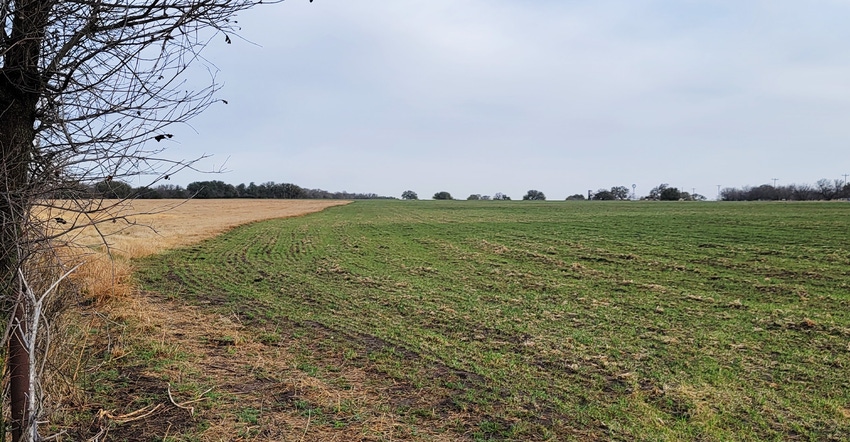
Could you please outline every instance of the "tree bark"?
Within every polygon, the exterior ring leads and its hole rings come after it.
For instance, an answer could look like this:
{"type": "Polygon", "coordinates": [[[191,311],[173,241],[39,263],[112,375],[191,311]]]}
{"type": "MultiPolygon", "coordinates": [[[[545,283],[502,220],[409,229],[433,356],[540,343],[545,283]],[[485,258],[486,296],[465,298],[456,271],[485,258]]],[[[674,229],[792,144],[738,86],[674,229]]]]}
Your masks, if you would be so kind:
{"type": "Polygon", "coordinates": [[[21,282],[17,276],[26,256],[25,226],[28,220],[28,206],[29,170],[33,156],[37,105],[42,89],[42,81],[39,70],[39,57],[49,11],[53,5],[52,1],[24,0],[16,3],[9,43],[0,72],[0,183],[2,190],[0,197],[0,249],[0,269],[2,281],[0,297],[7,312],[12,315],[12,329],[9,337],[6,362],[9,375],[11,429],[13,442],[28,440],[27,434],[32,420],[31,374],[30,357],[27,345],[28,301],[20,292],[21,282]]]}
{"type": "Polygon", "coordinates": [[[27,324],[26,306],[21,302],[16,305],[13,320],[13,332],[10,337],[8,352],[9,356],[8,363],[10,390],[10,406],[12,441],[21,441],[31,419],[29,402],[30,382],[30,356],[26,346],[27,324]]]}
{"type": "MultiPolygon", "coordinates": [[[[28,300],[21,294],[18,273],[25,256],[23,232],[26,216],[25,206],[27,182],[27,159],[31,155],[34,119],[26,118],[34,114],[34,102],[27,110],[23,99],[17,98],[10,101],[0,99],[0,106],[6,110],[0,118],[0,180],[3,184],[3,193],[0,199],[0,242],[2,285],[0,294],[6,311],[12,314],[12,328],[8,343],[7,370],[9,374],[11,423],[13,442],[21,441],[26,426],[29,421],[30,363],[30,356],[26,345],[28,300]]],[[[0,93],[4,97],[10,94],[0,93]]]]}

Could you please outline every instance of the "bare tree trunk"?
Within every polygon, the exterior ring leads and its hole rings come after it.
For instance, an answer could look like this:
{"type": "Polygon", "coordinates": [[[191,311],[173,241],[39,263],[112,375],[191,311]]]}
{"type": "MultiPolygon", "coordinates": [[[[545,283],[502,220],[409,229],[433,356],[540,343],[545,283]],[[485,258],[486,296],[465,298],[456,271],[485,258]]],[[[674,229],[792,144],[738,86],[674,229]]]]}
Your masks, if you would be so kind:
{"type": "Polygon", "coordinates": [[[15,308],[12,333],[9,339],[8,354],[9,354],[8,365],[10,389],[11,427],[13,441],[21,441],[25,430],[29,427],[30,418],[28,397],[30,392],[30,357],[26,343],[27,326],[26,308],[22,299],[15,308]]]}
{"type": "Polygon", "coordinates": [[[0,253],[2,253],[2,283],[0,295],[5,309],[12,317],[10,333],[8,339],[8,353],[7,366],[11,398],[10,406],[13,441],[21,441],[22,432],[28,420],[28,406],[30,358],[25,344],[25,338],[27,329],[26,300],[20,291],[18,272],[23,260],[22,235],[25,213],[22,199],[27,183],[26,159],[30,154],[33,136],[32,129],[34,122],[26,118],[27,114],[32,115],[34,111],[26,112],[23,108],[19,94],[9,94],[8,85],[4,84],[3,98],[13,95],[12,101],[0,99],[0,106],[6,110],[0,118],[0,151],[2,151],[2,164],[0,164],[0,179],[4,184],[4,194],[0,200],[0,253]]]}
{"type": "Polygon", "coordinates": [[[0,138],[2,145],[4,164],[0,165],[0,179],[6,183],[5,195],[0,203],[0,215],[2,222],[0,233],[0,253],[2,253],[2,285],[0,294],[6,311],[10,313],[12,317],[8,343],[7,373],[9,374],[11,425],[13,441],[21,441],[24,430],[29,420],[30,366],[30,355],[25,343],[28,330],[27,299],[21,292],[18,271],[23,263],[24,253],[22,249],[22,230],[26,214],[22,207],[21,195],[26,185],[26,170],[23,157],[28,155],[25,143],[20,143],[22,132],[27,132],[27,126],[13,127],[22,122],[0,117],[0,138]]]}
{"type": "Polygon", "coordinates": [[[0,78],[0,162],[0,183],[3,187],[3,193],[0,197],[0,263],[1,279],[0,294],[5,311],[11,314],[11,329],[8,337],[7,370],[9,375],[11,428],[13,442],[30,440],[25,435],[30,425],[31,395],[31,358],[26,344],[28,328],[28,301],[20,289],[19,271],[26,256],[26,245],[24,227],[27,221],[29,174],[35,136],[36,108],[41,82],[38,70],[38,59],[45,17],[44,4],[33,0],[21,3],[23,10],[13,18],[12,40],[17,43],[4,54],[4,64],[0,78]]]}

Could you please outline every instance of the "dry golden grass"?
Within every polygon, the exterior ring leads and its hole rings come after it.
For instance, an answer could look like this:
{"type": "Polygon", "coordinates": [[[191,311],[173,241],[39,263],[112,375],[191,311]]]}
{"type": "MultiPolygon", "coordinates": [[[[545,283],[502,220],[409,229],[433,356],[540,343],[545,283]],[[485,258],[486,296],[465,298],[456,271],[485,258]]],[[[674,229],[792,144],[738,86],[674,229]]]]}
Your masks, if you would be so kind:
{"type": "MultiPolygon", "coordinates": [[[[347,201],[331,200],[254,200],[224,199],[220,200],[133,200],[120,207],[122,214],[128,221],[100,224],[100,230],[105,235],[112,252],[126,258],[135,258],[152,254],[170,248],[192,244],[216,235],[240,225],[261,220],[297,216],[322,210],[328,207],[349,203],[347,201]]],[[[93,228],[87,228],[77,234],[75,242],[86,246],[103,250],[103,241],[99,233],[93,228]]]]}
{"type": "MultiPolygon", "coordinates": [[[[73,265],[84,263],[71,277],[89,298],[101,302],[117,297],[122,298],[130,294],[132,290],[129,281],[132,270],[130,259],[146,256],[171,248],[194,244],[240,225],[267,219],[297,216],[322,210],[328,207],[349,203],[341,200],[257,200],[223,199],[216,200],[136,200],[123,203],[105,201],[104,205],[111,208],[98,215],[99,219],[116,218],[115,222],[105,222],[69,232],[63,239],[73,245],[63,252],[65,261],[73,265]]],[[[52,209],[40,214],[49,220],[59,216],[68,221],[68,225],[81,224],[83,220],[66,211],[52,209]]]]}

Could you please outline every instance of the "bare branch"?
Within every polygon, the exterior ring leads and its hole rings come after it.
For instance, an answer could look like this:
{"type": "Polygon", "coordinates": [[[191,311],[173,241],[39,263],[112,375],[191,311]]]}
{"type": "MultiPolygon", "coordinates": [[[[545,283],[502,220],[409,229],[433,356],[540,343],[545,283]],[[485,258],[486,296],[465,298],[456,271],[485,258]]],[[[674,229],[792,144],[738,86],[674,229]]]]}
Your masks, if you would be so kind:
{"type": "MultiPolygon", "coordinates": [[[[100,227],[103,223],[135,224],[119,210],[125,202],[106,202],[97,195],[97,184],[113,186],[121,180],[144,179],[154,184],[184,169],[194,170],[197,159],[175,160],[164,156],[173,125],[182,125],[217,101],[217,70],[200,53],[223,33],[228,40],[238,32],[235,15],[264,1],[260,0],[1,0],[0,5],[0,311],[4,312],[7,374],[9,378],[10,426],[13,442],[37,440],[36,422],[41,410],[41,392],[36,368],[49,343],[48,307],[75,266],[69,270],[59,259],[55,247],[72,242],[83,228],[95,228],[109,252],[108,237],[100,227]],[[195,65],[208,77],[200,82],[193,78],[195,65]]],[[[106,416],[120,422],[149,416],[156,408],[137,415],[106,416]]]]}

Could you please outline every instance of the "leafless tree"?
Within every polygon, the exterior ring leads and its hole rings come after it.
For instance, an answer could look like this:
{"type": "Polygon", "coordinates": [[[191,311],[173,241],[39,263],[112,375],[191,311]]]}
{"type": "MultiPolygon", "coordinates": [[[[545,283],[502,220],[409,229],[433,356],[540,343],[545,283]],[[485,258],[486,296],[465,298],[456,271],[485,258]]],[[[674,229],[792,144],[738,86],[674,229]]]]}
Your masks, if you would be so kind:
{"type": "Polygon", "coordinates": [[[823,200],[830,200],[834,198],[838,191],[840,191],[840,187],[836,187],[840,184],[840,180],[835,180],[835,183],[829,180],[824,178],[817,181],[816,186],[817,186],[817,190],[823,200]]]}
{"type": "Polygon", "coordinates": [[[55,243],[72,230],[114,219],[111,204],[91,199],[87,191],[96,183],[144,176],[152,185],[187,167],[193,167],[194,160],[172,160],[161,155],[172,136],[167,129],[174,124],[183,123],[218,101],[215,71],[199,54],[212,40],[228,44],[238,28],[234,15],[264,0],[70,0],[3,0],[0,7],[0,174],[0,301],[8,327],[5,338],[10,427],[13,441],[39,440],[36,423],[40,410],[37,364],[39,329],[50,295],[69,270],[55,263],[55,243]],[[209,80],[197,85],[187,73],[198,66],[207,70],[209,80]],[[49,218],[41,215],[53,207],[71,211],[72,216],[49,218]]]}

